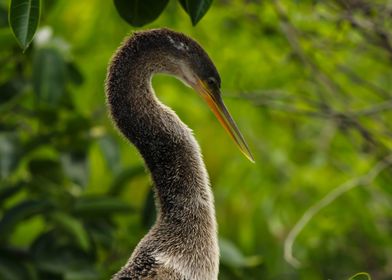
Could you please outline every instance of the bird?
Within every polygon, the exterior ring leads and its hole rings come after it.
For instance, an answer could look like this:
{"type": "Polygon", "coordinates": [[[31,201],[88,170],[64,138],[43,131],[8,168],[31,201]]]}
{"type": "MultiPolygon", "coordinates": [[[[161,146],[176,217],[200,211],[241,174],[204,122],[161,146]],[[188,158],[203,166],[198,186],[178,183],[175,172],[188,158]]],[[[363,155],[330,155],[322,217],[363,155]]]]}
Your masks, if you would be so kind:
{"type": "Polygon", "coordinates": [[[114,54],[109,64],[105,84],[106,100],[108,109],[115,126],[136,148],[143,159],[152,179],[154,187],[157,216],[155,223],[135,248],[126,264],[113,276],[112,280],[217,280],[219,265],[219,253],[214,202],[209,179],[199,146],[191,129],[182,122],[174,111],[159,101],[152,87],[151,80],[155,74],[160,73],[174,76],[196,91],[207,103],[219,121],[246,157],[253,161],[253,157],[244,138],[223,103],[220,91],[221,79],[215,65],[199,43],[185,34],[165,28],[160,28],[134,32],[126,38],[114,54]]]}

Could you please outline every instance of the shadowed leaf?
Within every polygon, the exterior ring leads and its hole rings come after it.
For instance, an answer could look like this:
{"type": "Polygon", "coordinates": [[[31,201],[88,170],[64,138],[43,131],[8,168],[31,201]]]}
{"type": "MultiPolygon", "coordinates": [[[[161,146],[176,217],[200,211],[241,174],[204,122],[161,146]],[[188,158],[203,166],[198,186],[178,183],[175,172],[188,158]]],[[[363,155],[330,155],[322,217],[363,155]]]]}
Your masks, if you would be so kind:
{"type": "Polygon", "coordinates": [[[183,8],[190,17],[193,25],[195,26],[201,19],[203,17],[210,7],[212,3],[212,0],[180,0],[180,3],[183,8]]]}
{"type": "Polygon", "coordinates": [[[166,6],[169,0],[114,0],[114,3],[117,10],[121,17],[131,25],[138,27],[145,25],[151,22],[157,18],[162,12],[166,6]]]}

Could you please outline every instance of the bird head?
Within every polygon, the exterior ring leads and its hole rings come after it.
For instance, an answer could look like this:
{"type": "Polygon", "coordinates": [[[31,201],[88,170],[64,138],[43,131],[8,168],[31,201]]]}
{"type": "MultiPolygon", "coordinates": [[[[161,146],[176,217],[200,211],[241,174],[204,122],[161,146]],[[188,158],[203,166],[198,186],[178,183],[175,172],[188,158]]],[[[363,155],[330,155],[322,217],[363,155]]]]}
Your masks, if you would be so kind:
{"type": "Polygon", "coordinates": [[[221,124],[237,145],[240,150],[251,162],[255,161],[245,140],[223,102],[221,95],[221,80],[218,71],[210,58],[200,45],[195,41],[186,35],[167,29],[158,29],[150,31],[155,34],[148,34],[156,36],[154,42],[159,42],[158,47],[165,55],[165,57],[169,57],[171,62],[166,64],[172,66],[168,68],[168,73],[173,74],[179,78],[187,85],[193,88],[206,102],[221,124]]]}

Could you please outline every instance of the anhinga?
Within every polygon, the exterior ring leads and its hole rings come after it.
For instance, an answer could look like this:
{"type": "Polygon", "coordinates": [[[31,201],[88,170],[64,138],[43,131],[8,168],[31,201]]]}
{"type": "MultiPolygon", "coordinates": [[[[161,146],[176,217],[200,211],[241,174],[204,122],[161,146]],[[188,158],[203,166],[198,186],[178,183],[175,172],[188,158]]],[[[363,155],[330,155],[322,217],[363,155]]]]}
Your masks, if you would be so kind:
{"type": "Polygon", "coordinates": [[[220,94],[220,77],[214,65],[206,53],[198,43],[183,34],[166,29],[157,29],[135,33],[122,44],[113,57],[109,67],[106,83],[107,102],[114,122],[124,136],[136,146],[143,158],[152,176],[156,194],[157,219],[153,227],[137,246],[126,265],[115,275],[112,279],[208,280],[218,279],[219,253],[214,205],[207,172],[197,143],[191,131],[172,110],[161,103],[156,97],[151,85],[152,76],[156,73],[164,73],[175,76],[194,89],[203,97],[224,127],[245,155],[252,160],[252,156],[242,136],[223,103],[220,94]]]}

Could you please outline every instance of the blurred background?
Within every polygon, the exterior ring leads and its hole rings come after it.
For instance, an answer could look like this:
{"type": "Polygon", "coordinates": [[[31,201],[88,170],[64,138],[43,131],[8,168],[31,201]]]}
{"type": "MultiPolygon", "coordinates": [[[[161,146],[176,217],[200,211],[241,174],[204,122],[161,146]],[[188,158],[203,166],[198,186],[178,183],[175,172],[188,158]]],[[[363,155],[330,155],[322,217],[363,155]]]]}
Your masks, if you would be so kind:
{"type": "Polygon", "coordinates": [[[200,144],[211,180],[216,206],[221,252],[220,279],[347,279],[359,272],[367,272],[375,279],[392,279],[392,2],[388,0],[310,1],[215,0],[203,18],[195,27],[178,2],[172,0],[156,20],[141,28],[130,27],[119,15],[112,1],[48,1],[41,1],[41,20],[32,45],[23,54],[8,27],[8,1],[0,0],[0,279],[107,279],[125,263],[133,249],[155,220],[150,179],[136,150],[114,128],[105,106],[104,83],[108,62],[119,44],[134,30],[159,27],[167,27],[187,34],[197,40],[211,56],[221,75],[223,98],[250,146],[257,162],[253,165],[240,153],[199,96],[174,78],[158,75],[152,81],[160,100],[174,109],[183,121],[191,128],[200,144]]]}

